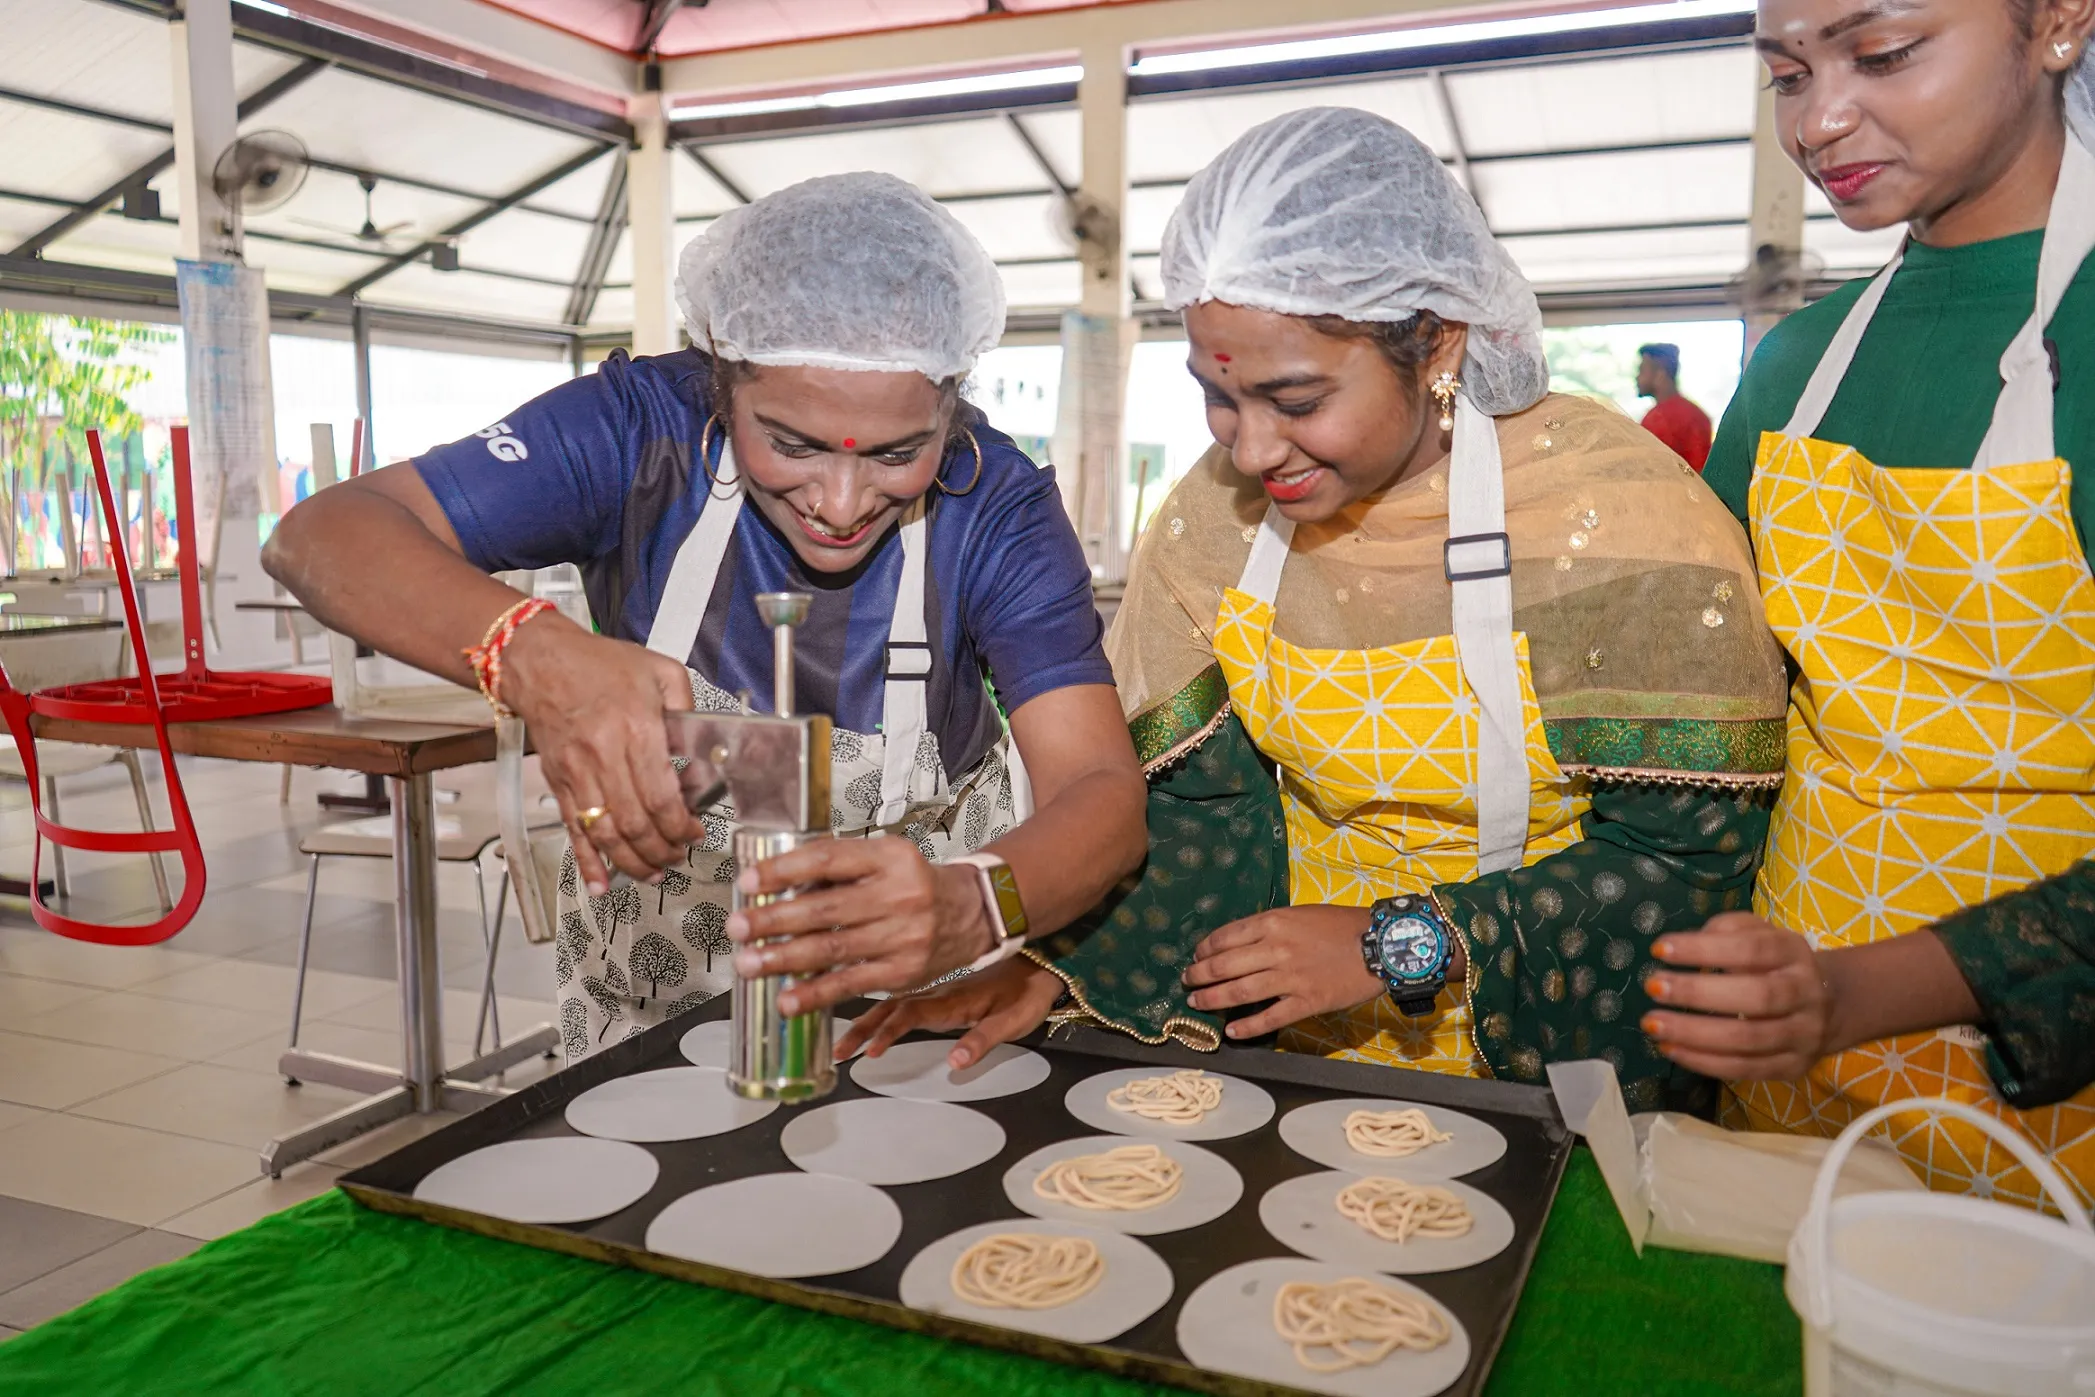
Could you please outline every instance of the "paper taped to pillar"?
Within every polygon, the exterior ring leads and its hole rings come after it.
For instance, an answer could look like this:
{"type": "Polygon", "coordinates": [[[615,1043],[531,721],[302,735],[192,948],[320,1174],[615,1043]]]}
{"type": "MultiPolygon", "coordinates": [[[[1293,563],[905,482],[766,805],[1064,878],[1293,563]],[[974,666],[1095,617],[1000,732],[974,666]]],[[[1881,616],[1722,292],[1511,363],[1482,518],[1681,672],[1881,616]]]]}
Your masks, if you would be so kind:
{"type": "Polygon", "coordinates": [[[1061,323],[1062,366],[1056,429],[1051,450],[1065,506],[1096,574],[1117,580],[1123,573],[1127,542],[1119,538],[1118,507],[1121,479],[1122,426],[1127,375],[1138,327],[1133,319],[1087,315],[1078,311],[1065,311],[1061,323]]]}
{"type": "Polygon", "coordinates": [[[198,550],[204,567],[214,568],[224,519],[254,519],[265,502],[264,481],[273,489],[278,471],[274,435],[267,294],[262,270],[233,263],[177,260],[177,279],[184,336],[198,550]]]}

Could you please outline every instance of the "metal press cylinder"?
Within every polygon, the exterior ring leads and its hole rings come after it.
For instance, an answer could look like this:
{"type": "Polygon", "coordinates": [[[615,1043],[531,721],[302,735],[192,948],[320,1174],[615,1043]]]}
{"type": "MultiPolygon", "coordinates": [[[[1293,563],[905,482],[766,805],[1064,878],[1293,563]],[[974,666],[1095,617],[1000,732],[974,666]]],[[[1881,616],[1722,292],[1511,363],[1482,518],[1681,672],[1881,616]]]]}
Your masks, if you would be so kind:
{"type": "MultiPolygon", "coordinates": [[[[733,1041],[728,1080],[736,1093],[747,1098],[803,1101],[828,1094],[836,1084],[832,1037],[832,1015],[826,1011],[789,1017],[780,1010],[778,1000],[782,990],[809,977],[777,976],[750,978],[736,976],[732,990],[733,1041]]],[[[814,840],[830,837],[828,832],[744,830],[735,832],[732,847],[737,868],[748,868],[814,840]]],[[[794,892],[747,896],[737,888],[732,899],[737,910],[792,899],[794,892]]]]}

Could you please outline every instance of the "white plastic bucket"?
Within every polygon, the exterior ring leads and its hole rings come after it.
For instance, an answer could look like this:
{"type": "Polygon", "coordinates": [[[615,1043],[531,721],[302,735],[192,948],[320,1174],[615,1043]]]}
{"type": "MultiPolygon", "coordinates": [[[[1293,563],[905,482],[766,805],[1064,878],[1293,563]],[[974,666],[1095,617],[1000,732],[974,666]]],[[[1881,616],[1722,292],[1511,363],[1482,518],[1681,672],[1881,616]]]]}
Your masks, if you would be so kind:
{"type": "Polygon", "coordinates": [[[1805,1397],[2095,1397],[2095,1233],[2062,1175],[2019,1134],[1975,1108],[1943,1099],[1910,1099],[1870,1110],[1847,1127],[1822,1163],[1809,1208],[1789,1243],[1786,1294],[1804,1324],[1805,1397]],[[1993,1137],[2032,1173],[2066,1217],[2063,1223],[2028,1209],[1969,1197],[1927,1192],[1870,1193],[1831,1198],[1842,1166],[1863,1134],[1894,1113],[1924,1111],[1956,1116],[1993,1137]]]}

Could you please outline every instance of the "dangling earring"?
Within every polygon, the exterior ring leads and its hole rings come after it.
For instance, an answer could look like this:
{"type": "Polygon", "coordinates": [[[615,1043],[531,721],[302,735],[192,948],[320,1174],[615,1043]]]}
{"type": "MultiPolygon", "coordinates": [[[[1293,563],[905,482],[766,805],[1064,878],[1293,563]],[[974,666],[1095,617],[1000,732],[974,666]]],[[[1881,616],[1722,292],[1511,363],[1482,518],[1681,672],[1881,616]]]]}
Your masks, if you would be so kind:
{"type": "Polygon", "coordinates": [[[1456,395],[1461,386],[1460,378],[1452,371],[1443,371],[1433,380],[1429,391],[1439,405],[1441,413],[1438,426],[1443,433],[1451,433],[1454,427],[1454,404],[1456,395]]]}
{"type": "Polygon", "coordinates": [[[732,496],[734,483],[730,481],[728,494],[720,494],[718,490],[721,482],[712,465],[711,442],[716,428],[720,431],[725,446],[726,428],[716,413],[708,417],[702,428],[699,455],[701,468],[708,482],[708,493],[710,498],[726,499],[732,496]]]}
{"type": "Polygon", "coordinates": [[[975,464],[974,472],[967,489],[955,490],[940,476],[934,481],[944,493],[953,496],[964,496],[973,492],[980,482],[984,467],[984,456],[979,441],[971,430],[965,434],[974,454],[975,464]]]}

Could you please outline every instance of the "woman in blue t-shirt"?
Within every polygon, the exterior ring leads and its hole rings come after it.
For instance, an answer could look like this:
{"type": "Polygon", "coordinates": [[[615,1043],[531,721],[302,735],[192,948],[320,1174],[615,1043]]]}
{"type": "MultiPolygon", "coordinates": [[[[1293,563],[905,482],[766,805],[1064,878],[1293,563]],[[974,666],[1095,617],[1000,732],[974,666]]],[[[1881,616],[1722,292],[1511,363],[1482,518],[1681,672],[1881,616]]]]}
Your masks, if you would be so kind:
{"type": "MultiPolygon", "coordinates": [[[[1059,928],[1093,905],[1143,855],[1144,788],[1102,651],[1088,568],[1053,479],[959,399],[964,376],[1003,331],[1002,285],[987,252],[952,216],[910,185],[886,175],[852,174],[801,183],[722,217],[683,253],[677,290],[695,348],[636,360],[620,354],[466,439],[326,491],[292,510],[270,541],[264,563],[324,624],[411,664],[484,689],[527,722],[571,836],[557,957],[563,1040],[573,1058],[717,995],[735,974],[821,974],[788,992],[787,1012],[805,1012],[863,992],[905,990],[1059,928]],[[797,644],[796,711],[833,714],[833,829],[901,838],[825,840],[738,874],[748,892],[824,883],[822,892],[729,916],[728,823],[687,813],[668,759],[664,708],[733,709],[771,688],[771,639],[753,597],[790,589],[814,596],[797,644]],[[488,573],[578,563],[600,636],[549,612],[518,612],[524,598],[488,573]],[[466,653],[519,615],[491,684],[466,653]],[[988,886],[1008,869],[1024,908],[999,907],[988,886]]],[[[963,1066],[996,1038],[988,1025],[953,1054],[963,1066]]]]}

